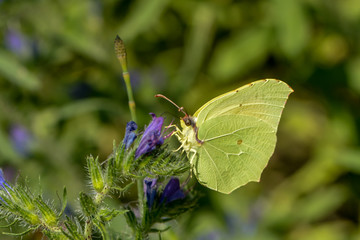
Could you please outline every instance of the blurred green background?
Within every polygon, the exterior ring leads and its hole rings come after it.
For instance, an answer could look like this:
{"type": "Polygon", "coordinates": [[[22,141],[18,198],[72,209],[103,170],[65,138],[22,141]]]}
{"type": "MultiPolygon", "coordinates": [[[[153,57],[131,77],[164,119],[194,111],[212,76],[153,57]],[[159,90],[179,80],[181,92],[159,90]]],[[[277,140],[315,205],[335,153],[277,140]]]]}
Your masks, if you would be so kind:
{"type": "MultiPolygon", "coordinates": [[[[9,180],[13,182],[17,176],[31,185],[35,192],[41,190],[52,199],[57,199],[56,192],[61,192],[63,186],[67,185],[71,207],[77,208],[77,193],[86,187],[85,158],[89,153],[104,159],[111,153],[113,141],[121,142],[126,122],[131,120],[120,67],[113,50],[113,40],[118,33],[127,45],[129,67],[137,106],[138,125],[142,126],[150,121],[149,111],[165,116],[167,121],[176,120],[181,116],[168,102],[152,97],[161,92],[192,113],[209,99],[255,80],[265,78],[278,78],[288,83],[295,91],[290,97],[279,126],[277,149],[262,176],[261,183],[251,183],[229,195],[225,195],[201,188],[204,195],[197,209],[172,223],[173,227],[163,235],[164,239],[360,239],[359,217],[360,189],[360,5],[358,0],[214,0],[205,1],[185,0],[138,0],[134,1],[98,0],[26,0],[20,1],[0,0],[0,164],[9,180]]],[[[120,219],[111,226],[116,229],[128,229],[120,219]]],[[[25,239],[41,239],[40,234],[31,234],[25,239]]],[[[134,197],[126,194],[125,199],[134,197]]]]}

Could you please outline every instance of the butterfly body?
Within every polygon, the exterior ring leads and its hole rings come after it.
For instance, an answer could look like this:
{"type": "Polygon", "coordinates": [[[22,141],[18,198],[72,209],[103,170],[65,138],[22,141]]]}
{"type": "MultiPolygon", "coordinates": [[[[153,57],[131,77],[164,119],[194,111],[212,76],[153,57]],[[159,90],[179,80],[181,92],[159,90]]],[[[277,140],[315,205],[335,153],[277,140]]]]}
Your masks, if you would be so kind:
{"type": "Polygon", "coordinates": [[[193,172],[201,184],[211,189],[224,193],[229,193],[241,186],[252,181],[259,181],[262,173],[275,149],[277,129],[282,112],[288,96],[293,90],[284,82],[274,79],[267,79],[254,82],[214,98],[205,104],[191,116],[186,115],[180,122],[182,129],[178,129],[174,132],[181,144],[180,148],[187,152],[193,172]]]}
{"type": "MultiPolygon", "coordinates": [[[[178,140],[182,143],[180,147],[181,148],[189,155],[191,153],[195,155],[198,149],[203,143],[200,139],[199,141],[197,134],[198,134],[198,130],[196,124],[196,118],[190,116],[186,116],[180,120],[180,125],[181,123],[182,130],[178,129],[174,133],[175,136],[177,136],[178,140]]],[[[190,158],[190,162],[192,166],[193,165],[193,161],[192,163],[193,158],[190,158]]]]}

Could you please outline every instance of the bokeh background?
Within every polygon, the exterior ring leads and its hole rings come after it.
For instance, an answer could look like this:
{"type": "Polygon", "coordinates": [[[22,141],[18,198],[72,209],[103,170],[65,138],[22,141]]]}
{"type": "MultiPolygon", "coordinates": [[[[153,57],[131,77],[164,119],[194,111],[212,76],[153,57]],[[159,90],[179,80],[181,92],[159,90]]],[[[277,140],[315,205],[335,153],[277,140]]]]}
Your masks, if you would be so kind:
{"type": "MultiPolygon", "coordinates": [[[[176,109],[167,102],[153,97],[158,92],[164,94],[192,113],[209,99],[255,80],[265,78],[278,78],[288,83],[295,91],[290,97],[280,123],[276,151],[263,174],[261,183],[251,183],[226,196],[200,187],[203,194],[198,208],[183,216],[163,235],[163,239],[325,239],[329,240],[360,239],[359,213],[360,193],[360,149],[359,145],[360,109],[360,5],[358,0],[222,0],[197,1],[145,0],[126,1],[108,0],[58,0],[54,1],[36,0],[0,0],[0,164],[9,180],[13,182],[16,177],[28,182],[34,192],[41,191],[51,199],[57,199],[56,195],[66,184],[71,206],[76,209],[78,192],[88,186],[84,168],[86,156],[92,154],[105,160],[112,150],[113,140],[120,142],[124,133],[125,123],[131,119],[120,67],[113,50],[114,37],[119,33],[127,46],[129,67],[137,106],[138,125],[142,126],[150,121],[149,111],[165,116],[168,121],[177,120],[180,116],[176,109]]],[[[111,226],[115,229],[127,229],[121,218],[111,226]]],[[[41,239],[39,233],[29,235],[24,239],[41,239]]]]}

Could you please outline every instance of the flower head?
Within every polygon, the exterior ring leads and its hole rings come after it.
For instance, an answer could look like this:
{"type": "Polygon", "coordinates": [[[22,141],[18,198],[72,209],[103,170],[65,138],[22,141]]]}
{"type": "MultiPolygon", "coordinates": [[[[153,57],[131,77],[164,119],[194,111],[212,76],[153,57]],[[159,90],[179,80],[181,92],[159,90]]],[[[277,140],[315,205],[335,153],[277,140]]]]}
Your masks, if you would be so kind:
{"type": "Polygon", "coordinates": [[[164,141],[164,139],[161,135],[161,131],[164,120],[163,117],[156,117],[155,113],[150,113],[151,117],[152,115],[152,120],[149,125],[146,129],[140,141],[140,143],[135,153],[135,159],[143,155],[152,151],[156,148],[156,146],[162,145],[164,141]]]}
{"type": "Polygon", "coordinates": [[[145,194],[148,207],[149,208],[151,208],[154,202],[157,192],[157,186],[156,188],[157,179],[145,178],[144,181],[144,192],[145,194]]]}
{"type": "Polygon", "coordinates": [[[177,178],[172,177],[167,184],[161,194],[158,194],[158,192],[157,179],[145,178],[144,181],[144,193],[146,197],[146,200],[148,208],[151,209],[155,202],[156,201],[159,203],[156,205],[161,205],[162,203],[166,204],[179,199],[183,199],[185,198],[185,194],[181,188],[180,185],[179,179],[177,178]]]}
{"type": "Polygon", "coordinates": [[[183,191],[180,186],[180,183],[178,178],[171,178],[170,180],[165,187],[160,199],[161,204],[165,199],[166,204],[167,203],[168,203],[176,200],[185,198],[185,195],[183,191]]]}
{"type": "Polygon", "coordinates": [[[137,124],[133,121],[131,121],[127,123],[125,135],[123,142],[124,146],[125,144],[125,149],[128,149],[137,137],[135,133],[134,132],[137,128],[137,124]]]}

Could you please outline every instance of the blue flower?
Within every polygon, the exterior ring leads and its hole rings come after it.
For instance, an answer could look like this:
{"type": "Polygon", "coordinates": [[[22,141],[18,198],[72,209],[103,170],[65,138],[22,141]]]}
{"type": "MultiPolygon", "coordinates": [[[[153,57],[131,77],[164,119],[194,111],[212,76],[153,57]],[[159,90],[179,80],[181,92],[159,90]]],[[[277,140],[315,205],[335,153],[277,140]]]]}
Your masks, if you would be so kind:
{"type": "Polygon", "coordinates": [[[148,127],[146,129],[140,141],[140,143],[135,153],[135,159],[136,159],[141,156],[152,151],[156,148],[156,146],[162,145],[164,141],[164,139],[161,135],[161,131],[164,120],[163,117],[156,117],[155,113],[150,113],[151,117],[152,115],[152,120],[148,127]]]}
{"type": "Polygon", "coordinates": [[[5,38],[5,43],[7,48],[12,51],[18,53],[22,51],[24,47],[25,43],[24,44],[24,39],[22,34],[12,29],[11,29],[9,30],[8,30],[6,35],[5,38]]]}
{"type": "MultiPolygon", "coordinates": [[[[4,175],[2,169],[0,169],[0,187],[6,191],[7,193],[8,191],[5,186],[5,185],[10,188],[11,188],[6,182],[4,178],[4,175]]],[[[0,201],[4,202],[3,198],[0,197],[0,201]]]]}
{"type": "Polygon", "coordinates": [[[17,124],[15,124],[11,126],[10,131],[10,136],[13,146],[17,153],[19,153],[21,156],[26,157],[30,152],[30,143],[32,139],[30,138],[32,138],[27,129],[21,125],[17,124]]]}
{"type": "Polygon", "coordinates": [[[4,189],[6,189],[5,186],[6,184],[9,188],[9,186],[6,182],[4,178],[4,175],[2,169],[0,169],[0,187],[4,189]]]}
{"type": "Polygon", "coordinates": [[[178,178],[171,178],[170,180],[165,187],[162,194],[160,199],[160,203],[161,203],[165,200],[166,203],[168,203],[176,200],[185,198],[185,195],[183,191],[180,187],[180,183],[178,178]]]}
{"type": "Polygon", "coordinates": [[[128,149],[137,137],[135,133],[134,132],[137,128],[137,124],[133,121],[131,121],[127,123],[125,135],[123,142],[124,146],[125,144],[125,149],[128,149]]]}
{"type": "Polygon", "coordinates": [[[144,181],[144,191],[146,198],[147,204],[149,209],[152,207],[157,193],[157,186],[156,188],[157,179],[145,178],[144,181]]]}

